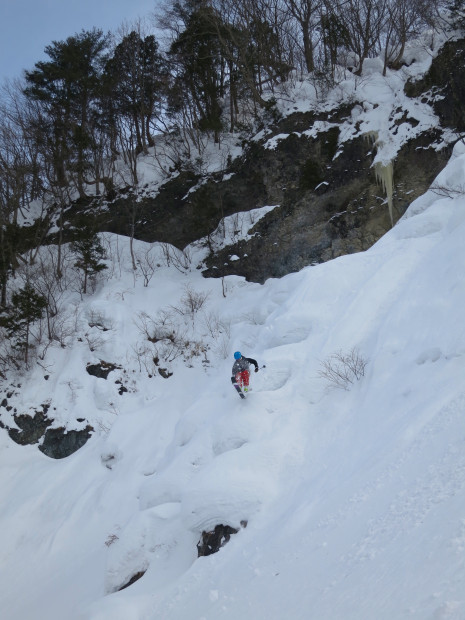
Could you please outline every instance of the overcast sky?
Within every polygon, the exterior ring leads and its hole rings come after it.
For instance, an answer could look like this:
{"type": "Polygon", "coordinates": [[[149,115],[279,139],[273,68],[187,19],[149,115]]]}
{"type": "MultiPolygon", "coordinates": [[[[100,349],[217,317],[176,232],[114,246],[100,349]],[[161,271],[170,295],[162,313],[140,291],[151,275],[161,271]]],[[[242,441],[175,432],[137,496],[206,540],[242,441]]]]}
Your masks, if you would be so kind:
{"type": "Polygon", "coordinates": [[[53,41],[60,41],[85,29],[90,31],[94,26],[105,31],[115,32],[124,21],[133,22],[139,17],[147,17],[153,10],[157,0],[0,0],[0,84],[7,78],[19,77],[24,69],[32,69],[37,61],[47,59],[44,53],[44,48],[53,41]]]}

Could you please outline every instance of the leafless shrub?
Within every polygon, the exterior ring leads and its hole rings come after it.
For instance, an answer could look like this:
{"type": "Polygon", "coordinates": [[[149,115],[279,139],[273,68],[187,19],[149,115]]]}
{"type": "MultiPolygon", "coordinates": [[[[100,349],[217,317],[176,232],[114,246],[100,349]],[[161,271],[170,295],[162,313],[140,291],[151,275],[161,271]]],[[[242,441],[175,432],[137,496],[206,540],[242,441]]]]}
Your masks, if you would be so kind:
{"type": "Polygon", "coordinates": [[[214,340],[221,334],[225,334],[229,339],[231,331],[231,325],[230,321],[224,320],[220,318],[218,313],[211,312],[204,315],[203,322],[204,322],[204,326],[210,336],[214,340]]]}
{"type": "Polygon", "coordinates": [[[181,305],[178,307],[173,307],[173,310],[183,316],[188,316],[194,325],[195,316],[204,305],[209,295],[208,293],[198,292],[193,289],[190,285],[187,285],[181,298],[181,305]]]}
{"type": "Polygon", "coordinates": [[[88,345],[90,351],[93,352],[102,348],[105,344],[105,340],[97,333],[87,332],[83,335],[88,345]]]}
{"type": "Polygon", "coordinates": [[[187,246],[183,251],[167,243],[162,243],[161,247],[165,263],[167,267],[173,266],[182,273],[185,273],[189,271],[192,263],[192,254],[191,249],[187,246]]]}
{"type": "Polygon", "coordinates": [[[134,321],[136,325],[140,332],[144,335],[147,340],[151,340],[153,332],[154,319],[149,315],[145,312],[139,312],[135,320],[134,321]]]}
{"type": "Polygon", "coordinates": [[[255,310],[252,311],[247,313],[245,313],[241,316],[241,320],[251,325],[263,325],[265,321],[265,319],[263,315],[259,312],[255,310]]]}
{"type": "Polygon", "coordinates": [[[453,198],[460,197],[465,195],[465,184],[458,185],[452,186],[445,186],[438,184],[433,184],[430,189],[434,193],[439,196],[444,197],[453,198]]]}
{"type": "Polygon", "coordinates": [[[105,542],[105,544],[108,548],[109,547],[118,540],[119,540],[119,537],[115,534],[110,534],[107,538],[105,542]]]}
{"type": "Polygon", "coordinates": [[[185,359],[190,359],[194,357],[198,357],[202,355],[205,355],[207,350],[207,346],[203,343],[199,341],[188,341],[186,343],[187,347],[185,351],[185,359]]]}
{"type": "Polygon", "coordinates": [[[174,252],[172,258],[172,262],[176,269],[181,272],[184,273],[189,271],[191,267],[192,263],[192,253],[190,248],[187,247],[182,250],[178,250],[177,248],[174,248],[174,252]]]}
{"type": "Polygon", "coordinates": [[[153,374],[160,361],[171,363],[176,359],[184,355],[188,349],[189,343],[186,326],[181,325],[174,320],[173,309],[161,311],[155,318],[144,312],[139,313],[135,322],[136,325],[145,338],[152,346],[145,344],[138,345],[134,352],[138,361],[140,369],[144,368],[150,376],[153,374]]]}
{"type": "Polygon", "coordinates": [[[111,319],[105,316],[105,314],[100,311],[91,308],[87,318],[89,327],[95,327],[104,332],[113,329],[113,323],[111,319]]]}
{"type": "Polygon", "coordinates": [[[176,359],[182,357],[185,353],[189,344],[189,341],[182,339],[177,338],[173,340],[166,340],[160,343],[157,347],[158,358],[164,360],[165,362],[172,363],[176,359]]]}
{"type": "Polygon", "coordinates": [[[119,291],[114,293],[115,298],[121,300],[121,301],[125,301],[125,295],[130,293],[130,289],[124,289],[126,290],[119,291]]]}
{"type": "Polygon", "coordinates": [[[4,329],[0,328],[0,376],[5,376],[6,372],[12,368],[19,370],[22,366],[22,365],[17,352],[15,352],[11,345],[11,341],[8,337],[4,329]]]}
{"type": "Polygon", "coordinates": [[[173,342],[183,338],[179,334],[180,329],[174,319],[173,312],[169,310],[163,310],[159,312],[155,318],[144,312],[138,313],[135,323],[139,330],[145,337],[149,341],[154,344],[166,340],[173,342]]]}
{"type": "Polygon", "coordinates": [[[215,342],[214,352],[216,356],[222,359],[227,359],[230,354],[230,338],[227,334],[222,334],[215,342]]]}
{"type": "Polygon", "coordinates": [[[149,376],[153,376],[156,370],[157,363],[157,359],[156,354],[152,348],[145,342],[141,343],[137,343],[131,347],[134,355],[134,359],[137,361],[139,368],[139,372],[146,371],[149,376]]]}
{"type": "Polygon", "coordinates": [[[360,353],[358,349],[354,347],[347,354],[340,351],[331,355],[329,358],[321,362],[321,368],[318,373],[319,377],[325,379],[328,383],[330,387],[347,390],[357,381],[361,379],[364,375],[366,366],[368,362],[360,353]]]}
{"type": "Polygon", "coordinates": [[[52,342],[51,340],[46,340],[42,345],[40,349],[41,350],[37,352],[38,358],[38,360],[44,361],[49,347],[51,346],[52,342]]]}
{"type": "Polygon", "coordinates": [[[140,251],[136,253],[136,262],[143,276],[143,286],[147,287],[154,274],[156,270],[160,265],[157,261],[154,250],[154,246],[150,245],[144,252],[140,251]]]}
{"type": "Polygon", "coordinates": [[[79,383],[76,381],[70,380],[63,383],[69,388],[69,391],[70,399],[73,404],[76,402],[77,398],[77,393],[78,391],[81,387],[79,383]]]}
{"type": "Polygon", "coordinates": [[[230,231],[229,238],[230,236],[230,242],[233,243],[235,242],[237,237],[242,233],[242,229],[243,215],[240,213],[236,213],[231,216],[231,221],[232,225],[230,231]]]}
{"type": "Polygon", "coordinates": [[[119,242],[119,237],[115,235],[115,241],[113,242],[111,235],[101,234],[100,239],[103,247],[108,258],[108,265],[107,276],[109,280],[116,275],[116,276],[121,278],[122,273],[125,269],[124,267],[125,263],[124,248],[119,242]]]}
{"type": "MultiPolygon", "coordinates": [[[[18,280],[24,284],[33,283],[34,290],[47,300],[43,318],[34,326],[32,335],[38,345],[48,340],[47,348],[50,342],[57,339],[55,332],[56,326],[62,322],[63,308],[63,299],[68,287],[72,287],[73,283],[76,279],[73,271],[70,267],[71,254],[68,246],[63,246],[61,250],[61,269],[57,268],[57,256],[58,250],[55,246],[41,247],[33,264],[22,264],[17,271],[18,280]],[[57,275],[59,270],[60,276],[57,275]]],[[[45,350],[38,354],[43,359],[45,350]]]]}
{"type": "Polygon", "coordinates": [[[170,244],[166,243],[161,243],[161,247],[163,255],[164,260],[167,267],[170,267],[171,263],[172,247],[170,244]]]}
{"type": "Polygon", "coordinates": [[[62,280],[66,271],[62,269],[62,278],[57,277],[56,257],[53,248],[45,248],[38,254],[36,262],[32,265],[27,265],[18,271],[19,278],[25,283],[34,281],[34,289],[44,297],[47,301],[47,310],[53,317],[58,311],[58,306],[64,290],[62,280]]]}
{"type": "Polygon", "coordinates": [[[196,358],[204,357],[203,363],[208,363],[207,352],[211,346],[209,340],[217,340],[220,335],[229,341],[230,325],[228,321],[221,321],[218,315],[213,313],[206,315],[202,312],[200,314],[204,319],[205,336],[211,337],[200,341],[196,339],[193,329],[196,316],[203,309],[209,293],[198,292],[186,285],[184,293],[178,306],[169,306],[158,311],[156,315],[152,316],[145,312],[139,312],[135,320],[135,324],[144,338],[144,342],[140,343],[133,349],[134,355],[141,371],[146,370],[149,375],[153,375],[159,372],[164,364],[169,364],[178,359],[182,359],[191,366],[196,358]]]}
{"type": "Polygon", "coordinates": [[[98,428],[101,433],[108,434],[109,433],[111,429],[111,425],[105,422],[100,418],[101,419],[96,420],[96,424],[98,428]]]}
{"type": "Polygon", "coordinates": [[[49,327],[52,340],[59,343],[62,348],[64,348],[70,344],[75,336],[77,331],[77,311],[73,313],[60,313],[49,319],[49,327]]]}

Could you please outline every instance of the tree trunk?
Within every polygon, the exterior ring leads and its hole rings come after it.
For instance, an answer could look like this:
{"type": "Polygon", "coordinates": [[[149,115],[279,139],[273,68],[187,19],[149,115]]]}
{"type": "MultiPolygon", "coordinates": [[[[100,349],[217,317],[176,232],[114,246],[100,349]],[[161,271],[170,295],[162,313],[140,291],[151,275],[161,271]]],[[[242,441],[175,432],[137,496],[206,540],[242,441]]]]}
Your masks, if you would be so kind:
{"type": "Polygon", "coordinates": [[[7,303],[7,297],[6,292],[7,294],[7,279],[6,275],[2,274],[1,281],[1,291],[0,306],[5,308],[7,303]]]}
{"type": "Polygon", "coordinates": [[[29,343],[29,323],[27,323],[26,326],[25,348],[25,362],[26,366],[28,365],[28,361],[29,343]]]}
{"type": "Polygon", "coordinates": [[[303,35],[304,53],[307,71],[310,73],[314,71],[315,67],[314,63],[313,48],[312,40],[308,28],[303,26],[303,35]]]}

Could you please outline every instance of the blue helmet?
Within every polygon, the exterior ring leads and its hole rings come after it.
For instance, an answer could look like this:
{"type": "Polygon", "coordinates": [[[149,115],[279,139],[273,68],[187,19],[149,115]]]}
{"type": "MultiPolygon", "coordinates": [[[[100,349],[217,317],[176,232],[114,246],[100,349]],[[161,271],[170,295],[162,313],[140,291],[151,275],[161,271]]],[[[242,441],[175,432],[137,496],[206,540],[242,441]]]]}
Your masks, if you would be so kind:
{"type": "Polygon", "coordinates": [[[237,360],[241,358],[242,356],[242,354],[238,351],[237,350],[234,354],[234,358],[237,360]]]}

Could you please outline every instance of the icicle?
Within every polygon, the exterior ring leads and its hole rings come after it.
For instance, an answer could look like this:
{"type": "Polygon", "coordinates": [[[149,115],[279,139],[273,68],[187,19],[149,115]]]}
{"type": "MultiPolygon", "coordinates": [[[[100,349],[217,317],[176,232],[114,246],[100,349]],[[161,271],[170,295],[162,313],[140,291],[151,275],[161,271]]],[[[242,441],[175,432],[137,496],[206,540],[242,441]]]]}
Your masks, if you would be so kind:
{"type": "Polygon", "coordinates": [[[384,165],[382,162],[376,162],[374,166],[375,170],[375,174],[377,182],[381,184],[386,194],[391,222],[391,226],[395,225],[394,224],[393,219],[393,163],[392,161],[384,165]]]}
{"type": "MultiPolygon", "coordinates": [[[[393,162],[391,161],[387,163],[375,162],[374,167],[376,180],[383,188],[386,194],[391,222],[391,226],[394,226],[393,217],[393,162]]],[[[363,137],[369,141],[379,150],[383,144],[379,142],[379,136],[377,131],[371,131],[364,134],[363,137]]]]}
{"type": "Polygon", "coordinates": [[[362,135],[367,140],[372,144],[376,144],[378,140],[378,132],[374,131],[370,131],[362,135]]]}

